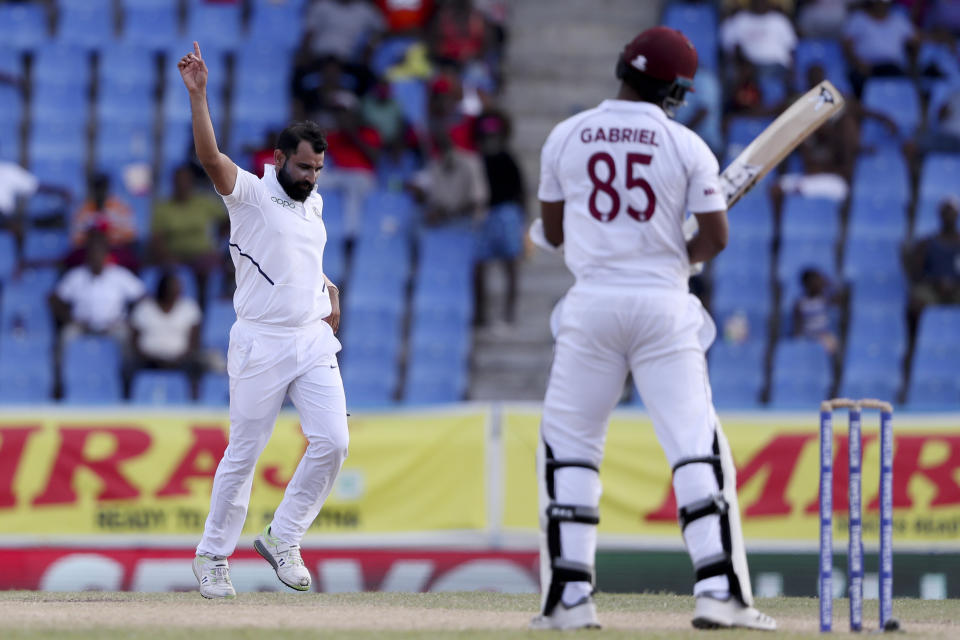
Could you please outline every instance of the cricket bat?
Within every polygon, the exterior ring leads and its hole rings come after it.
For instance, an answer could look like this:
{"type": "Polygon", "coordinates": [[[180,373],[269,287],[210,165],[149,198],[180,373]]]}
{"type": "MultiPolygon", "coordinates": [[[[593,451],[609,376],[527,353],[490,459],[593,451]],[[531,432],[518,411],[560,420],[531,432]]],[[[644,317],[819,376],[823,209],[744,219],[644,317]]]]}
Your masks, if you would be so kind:
{"type": "MultiPolygon", "coordinates": [[[[721,188],[729,209],[737,202],[801,143],[828,120],[842,109],[845,103],[841,93],[828,80],[824,80],[798,99],[780,115],[744,149],[720,175],[721,188]]],[[[698,231],[696,216],[689,216],[683,226],[685,238],[689,239],[698,231]]]]}
{"type": "Polygon", "coordinates": [[[769,125],[763,132],[754,139],[720,175],[721,186],[729,209],[809,136],[844,107],[844,100],[841,94],[828,80],[824,80],[798,99],[769,125]]]}

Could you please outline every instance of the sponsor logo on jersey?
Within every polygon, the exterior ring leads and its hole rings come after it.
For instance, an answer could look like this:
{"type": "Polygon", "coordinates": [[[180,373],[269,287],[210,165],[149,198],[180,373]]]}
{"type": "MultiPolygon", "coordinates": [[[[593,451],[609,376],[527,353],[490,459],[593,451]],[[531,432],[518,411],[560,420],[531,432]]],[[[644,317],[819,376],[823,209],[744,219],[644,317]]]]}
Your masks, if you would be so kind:
{"type": "Polygon", "coordinates": [[[294,203],[278,197],[272,196],[271,199],[272,202],[286,208],[295,209],[296,207],[294,203]]]}
{"type": "Polygon", "coordinates": [[[312,206],[312,211],[318,218],[322,218],[322,216],[320,211],[317,206],[312,206]]]}
{"type": "Polygon", "coordinates": [[[710,188],[706,188],[704,191],[704,196],[708,196],[716,194],[716,189],[715,189],[711,187],[710,188]]]}

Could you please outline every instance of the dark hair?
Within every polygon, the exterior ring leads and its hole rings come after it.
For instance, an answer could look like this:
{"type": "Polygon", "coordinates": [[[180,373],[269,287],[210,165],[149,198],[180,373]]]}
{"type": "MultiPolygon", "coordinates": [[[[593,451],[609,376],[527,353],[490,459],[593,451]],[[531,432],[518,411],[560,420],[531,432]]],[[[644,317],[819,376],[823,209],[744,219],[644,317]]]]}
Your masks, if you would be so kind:
{"type": "Polygon", "coordinates": [[[173,287],[174,283],[179,281],[177,274],[171,270],[164,270],[157,283],[156,298],[158,301],[164,299],[171,288],[173,287]]]}
{"type": "Polygon", "coordinates": [[[615,72],[616,77],[636,92],[643,101],[649,102],[660,105],[670,94],[674,83],[655,78],[634,68],[621,57],[618,61],[615,72]]]}
{"type": "Polygon", "coordinates": [[[327,151],[328,145],[322,130],[317,124],[311,121],[295,122],[286,127],[278,136],[276,147],[287,156],[294,155],[301,141],[306,141],[310,143],[315,154],[327,151]]]}

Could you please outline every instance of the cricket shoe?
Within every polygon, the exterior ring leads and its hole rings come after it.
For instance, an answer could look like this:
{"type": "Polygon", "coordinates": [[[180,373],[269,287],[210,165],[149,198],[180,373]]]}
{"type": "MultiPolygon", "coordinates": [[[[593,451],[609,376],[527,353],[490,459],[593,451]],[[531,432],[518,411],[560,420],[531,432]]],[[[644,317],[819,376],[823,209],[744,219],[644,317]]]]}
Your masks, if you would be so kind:
{"type": "Polygon", "coordinates": [[[533,630],[562,630],[585,629],[600,629],[601,626],[598,621],[595,604],[592,598],[586,597],[569,607],[559,602],[550,615],[538,615],[531,620],[529,628],[533,630]]]}
{"type": "Polygon", "coordinates": [[[302,559],[299,545],[290,545],[271,535],[270,526],[267,525],[261,534],[256,537],[254,544],[256,551],[273,566],[280,581],[291,588],[300,591],[308,591],[311,584],[311,576],[302,559]]]}
{"type": "Polygon", "coordinates": [[[237,595],[230,579],[228,562],[225,556],[210,556],[197,554],[192,563],[193,572],[199,583],[201,596],[210,599],[217,598],[233,598],[237,595]]]}
{"type": "Polygon", "coordinates": [[[772,631],[777,629],[776,620],[752,607],[744,605],[736,598],[728,596],[724,599],[720,599],[704,594],[696,598],[694,617],[692,621],[693,627],[700,629],[716,629],[737,627],[751,629],[772,631]]]}

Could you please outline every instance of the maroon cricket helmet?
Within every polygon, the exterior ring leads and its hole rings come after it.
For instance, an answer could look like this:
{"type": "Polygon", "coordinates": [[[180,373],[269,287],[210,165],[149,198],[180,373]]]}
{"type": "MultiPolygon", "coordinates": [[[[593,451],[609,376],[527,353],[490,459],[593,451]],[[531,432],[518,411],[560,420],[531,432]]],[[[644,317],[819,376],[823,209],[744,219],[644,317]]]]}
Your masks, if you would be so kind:
{"type": "Polygon", "coordinates": [[[671,84],[675,83],[687,90],[693,90],[693,79],[697,71],[698,59],[696,49],[689,39],[681,32],[665,26],[656,26],[642,32],[625,46],[619,58],[617,68],[617,78],[624,79],[633,74],[638,73],[671,84]]]}

